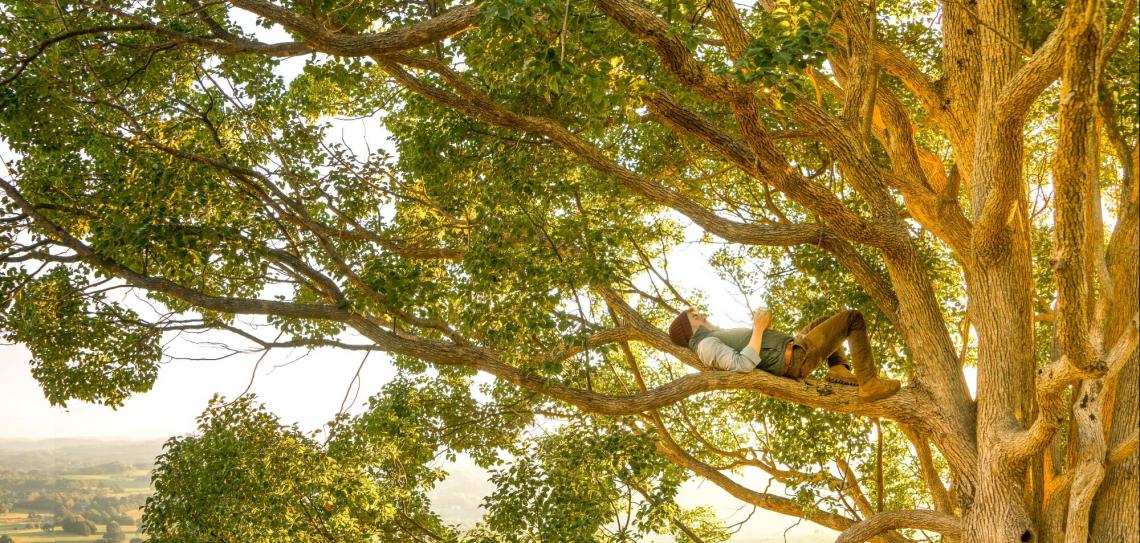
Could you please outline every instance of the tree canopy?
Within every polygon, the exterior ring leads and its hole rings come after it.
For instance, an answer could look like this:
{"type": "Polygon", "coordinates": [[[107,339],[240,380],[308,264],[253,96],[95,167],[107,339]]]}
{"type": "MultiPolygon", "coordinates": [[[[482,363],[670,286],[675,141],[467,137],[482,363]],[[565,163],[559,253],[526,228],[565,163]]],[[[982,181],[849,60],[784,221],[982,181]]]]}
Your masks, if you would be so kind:
{"type": "Polygon", "coordinates": [[[671,533],[681,541],[724,541],[731,533],[712,509],[677,506],[677,486],[691,477],[709,480],[743,502],[843,531],[840,541],[909,541],[934,532],[949,542],[1125,540],[1137,534],[1138,106],[1136,1],[970,0],[692,2],[683,0],[523,1],[256,0],[131,2],[9,0],[0,5],[0,140],[7,148],[0,190],[0,333],[32,351],[32,372],[53,405],[79,400],[115,407],[160,379],[164,351],[178,335],[202,333],[261,350],[327,347],[390,354],[399,371],[358,416],[338,415],[320,435],[286,425],[247,396],[210,403],[195,435],[171,439],[159,461],[142,525],[152,541],[358,541],[362,540],[633,541],[649,533],[671,533]],[[844,307],[867,314],[877,359],[907,386],[889,399],[860,403],[854,387],[710,370],[661,330],[681,308],[704,305],[704,286],[668,272],[693,230],[711,248],[710,266],[744,293],[760,293],[786,331],[844,307]],[[483,522],[468,531],[446,524],[431,509],[427,493],[442,477],[436,459],[466,453],[493,474],[483,522]],[[379,149],[337,138],[343,119],[362,119],[392,144],[379,149]],[[745,467],[760,469],[789,492],[781,493],[726,476],[745,467]],[[976,400],[967,387],[965,367],[977,368],[976,400]]]}

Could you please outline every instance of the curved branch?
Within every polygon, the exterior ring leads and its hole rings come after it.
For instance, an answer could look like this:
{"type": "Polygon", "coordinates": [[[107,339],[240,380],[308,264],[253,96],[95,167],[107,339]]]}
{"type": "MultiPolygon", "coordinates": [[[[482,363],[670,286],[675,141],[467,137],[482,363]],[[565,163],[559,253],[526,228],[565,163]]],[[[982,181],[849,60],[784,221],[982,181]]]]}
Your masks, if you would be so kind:
{"type": "Polygon", "coordinates": [[[259,299],[212,296],[183,286],[163,278],[149,276],[138,273],[96,252],[87,245],[67,232],[43,215],[7,180],[0,179],[0,188],[41,228],[70,249],[86,262],[122,279],[133,285],[146,290],[167,294],[199,307],[228,314],[240,313],[336,321],[344,321],[348,314],[337,306],[319,304],[305,304],[259,299]]]}
{"type": "MultiPolygon", "coordinates": [[[[736,482],[714,467],[696,458],[674,441],[667,429],[659,418],[653,418],[652,422],[660,436],[656,443],[657,452],[673,463],[715,484],[734,497],[744,502],[775,512],[807,520],[840,532],[855,525],[857,521],[835,513],[819,510],[806,510],[794,500],[750,489],[736,482]]],[[[878,534],[875,541],[886,543],[905,543],[910,541],[894,531],[878,534]]]]}
{"type": "Polygon", "coordinates": [[[890,511],[879,513],[844,530],[835,543],[861,543],[886,531],[908,528],[926,530],[940,533],[950,538],[957,538],[961,536],[962,530],[962,524],[959,518],[948,514],[926,510],[913,510],[909,511],[890,511]]]}
{"type": "MultiPolygon", "coordinates": [[[[603,12],[656,51],[663,64],[673,76],[707,98],[730,104],[747,146],[755,156],[751,166],[745,169],[759,179],[764,179],[797,203],[813,211],[850,239],[886,250],[904,243],[897,230],[881,222],[887,215],[897,222],[893,202],[889,198],[879,177],[865,167],[870,161],[859,160],[866,157],[853,150],[850,138],[840,137],[837,120],[811,102],[798,101],[794,108],[797,120],[829,134],[838,155],[851,158],[848,165],[853,171],[852,180],[869,202],[877,222],[869,221],[854,213],[825,188],[804,178],[789,162],[760,123],[754,90],[709,74],[708,69],[696,60],[682,40],[670,30],[669,25],[640,3],[633,0],[595,0],[603,12]],[[728,90],[721,91],[721,85],[728,85],[728,90]]],[[[724,20],[731,27],[733,21],[724,20]]]]}
{"type": "Polygon", "coordinates": [[[721,390],[752,390],[774,398],[837,412],[888,418],[914,423],[920,422],[919,395],[906,387],[896,395],[874,402],[863,402],[858,398],[856,386],[824,385],[820,387],[758,371],[744,373],[709,371],[687,374],[661,386],[635,394],[613,395],[577,389],[551,381],[529,371],[504,363],[495,351],[481,347],[463,346],[439,340],[403,336],[379,327],[370,319],[354,316],[349,318],[348,324],[377,344],[381,350],[412,357],[436,364],[465,367],[484,372],[521,387],[573,405],[589,412],[608,415],[625,415],[641,413],[667,406],[699,393],[721,390]]]}
{"type": "MultiPolygon", "coordinates": [[[[378,350],[414,357],[436,364],[469,367],[595,413],[615,415],[640,413],[671,404],[698,393],[719,390],[745,389],[758,391],[776,398],[835,411],[918,422],[918,395],[908,388],[889,398],[874,402],[861,402],[854,387],[829,386],[825,389],[758,371],[745,374],[719,371],[688,374],[669,383],[642,393],[626,395],[609,395],[580,390],[553,382],[527,371],[502,362],[497,353],[489,349],[403,335],[380,327],[372,320],[333,305],[303,304],[271,300],[231,298],[208,295],[161,278],[142,275],[98,253],[39,213],[12,184],[0,178],[0,185],[8,196],[43,229],[59,240],[87,262],[142,289],[167,294],[195,306],[228,314],[241,313],[336,321],[348,324],[377,344],[378,350]]],[[[658,330],[648,338],[651,345],[662,347],[663,332],[658,330]]],[[[605,339],[616,341],[620,334],[605,339]]],[[[669,352],[681,349],[673,345],[669,352]]]]}
{"type": "Polygon", "coordinates": [[[1046,40],[1008,81],[1002,89],[993,109],[1004,121],[1021,121],[1036,97],[1061,75],[1065,52],[1065,36],[1071,25],[1076,23],[1079,10],[1083,9],[1083,3],[1073,2],[1066,7],[1057,26],[1046,40]]]}
{"type": "MultiPolygon", "coordinates": [[[[765,225],[742,223],[723,218],[674,189],[660,185],[622,166],[593,145],[548,119],[515,113],[492,101],[447,66],[433,59],[403,55],[389,55],[376,58],[377,62],[404,87],[433,101],[498,127],[534,133],[548,138],[577,155],[598,172],[612,176],[630,191],[656,204],[674,209],[711,233],[737,242],[764,245],[791,245],[805,243],[820,234],[814,225],[765,225]],[[430,85],[406,71],[395,62],[413,67],[428,70],[440,75],[456,90],[457,94],[430,85]]],[[[874,233],[856,227],[871,242],[885,243],[883,239],[874,237],[874,233]]],[[[819,186],[820,198],[835,198],[819,186]]],[[[862,225],[862,220],[848,211],[844,210],[853,221],[862,225]]]]}
{"type": "Polygon", "coordinates": [[[1126,330],[1111,350],[1100,359],[1094,360],[1088,369],[1077,368],[1064,356],[1047,366],[1038,370],[1037,400],[1040,407],[1038,416],[1027,430],[1021,431],[1005,442],[1004,448],[1011,458],[1018,459],[1028,458],[1046,446],[1058,428],[1067,405],[1062,396],[1068,386],[1082,379],[1097,378],[1112,380],[1119,374],[1140,343],[1140,332],[1136,329],[1140,322],[1140,316],[1134,314],[1126,330]]]}
{"type": "Polygon", "coordinates": [[[34,50],[16,62],[15,67],[11,69],[11,74],[0,80],[0,86],[6,86],[20,76],[34,60],[44,53],[51,46],[76,37],[87,35],[115,32],[125,32],[141,30],[146,28],[142,25],[102,25],[94,27],[69,31],[49,38],[39,43],[34,50]]]}
{"type": "Polygon", "coordinates": [[[940,124],[952,123],[946,128],[953,134],[961,130],[958,123],[945,114],[943,109],[944,95],[930,78],[909,60],[897,46],[889,45],[875,40],[873,47],[873,59],[875,64],[883,66],[887,73],[899,79],[903,84],[920,102],[931,117],[938,120],[940,124]]]}
{"type": "MultiPolygon", "coordinates": [[[[754,177],[761,180],[765,177],[756,167],[755,155],[741,142],[714,125],[706,118],[684,107],[666,93],[658,92],[643,98],[652,111],[670,126],[681,132],[697,138],[712,146],[731,162],[754,177]]],[[[833,231],[820,225],[814,235],[805,240],[831,252],[836,258],[868,292],[879,308],[898,326],[898,300],[890,286],[848,242],[833,231]]],[[[731,238],[718,233],[727,240],[742,243],[751,243],[742,237],[731,238]]],[[[843,214],[846,210],[840,207],[838,211],[843,214]]],[[[819,207],[825,204],[816,200],[819,207]]],[[[830,207],[824,212],[834,212],[830,207]]],[[[840,230],[846,235],[849,230],[840,230]]],[[[840,225],[848,224],[841,220],[840,225]]]]}
{"type": "Polygon", "coordinates": [[[656,443],[657,452],[670,461],[715,484],[734,497],[742,501],[770,511],[808,520],[835,530],[840,531],[856,524],[853,520],[843,516],[825,511],[807,511],[796,501],[764,492],[759,492],[748,488],[736,482],[715,468],[694,457],[670,439],[663,427],[658,429],[662,436],[656,443]]]}
{"type": "Polygon", "coordinates": [[[269,2],[260,0],[229,0],[232,5],[256,14],[279,24],[303,37],[316,48],[331,54],[346,56],[380,55],[413,49],[441,41],[475,27],[483,10],[477,5],[458,6],[438,16],[385,32],[360,34],[331,33],[316,21],[269,2]]]}

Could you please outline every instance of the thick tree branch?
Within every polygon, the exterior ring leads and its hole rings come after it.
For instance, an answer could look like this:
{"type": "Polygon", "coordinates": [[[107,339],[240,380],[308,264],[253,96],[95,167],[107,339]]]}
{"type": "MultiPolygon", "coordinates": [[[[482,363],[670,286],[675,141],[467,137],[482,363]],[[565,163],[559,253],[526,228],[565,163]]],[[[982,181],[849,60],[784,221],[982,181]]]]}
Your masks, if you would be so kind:
{"type": "MultiPolygon", "coordinates": [[[[567,387],[502,362],[497,353],[489,349],[403,335],[383,328],[370,318],[354,314],[335,306],[212,296],[187,288],[165,279],[139,274],[96,252],[42,215],[8,181],[0,180],[0,188],[43,229],[79,255],[87,262],[142,289],[167,294],[198,307],[229,314],[258,314],[341,322],[349,325],[374,342],[379,350],[413,357],[436,364],[467,367],[485,372],[526,389],[538,392],[594,413],[616,415],[640,413],[666,406],[698,393],[719,390],[750,389],[781,399],[840,412],[896,419],[912,423],[919,422],[919,399],[908,388],[887,399],[874,402],[861,402],[854,387],[833,386],[823,391],[808,384],[756,371],[747,374],[717,371],[689,374],[647,392],[628,395],[607,395],[567,387]]],[[[651,345],[661,346],[664,333],[657,331],[648,338],[651,345]]],[[[607,338],[613,342],[619,334],[607,338]]]]}
{"type": "Polygon", "coordinates": [[[488,373],[526,389],[535,391],[594,413],[612,415],[624,415],[640,413],[670,405],[695,394],[717,390],[749,389],[780,399],[839,412],[896,419],[913,423],[918,422],[918,398],[907,388],[893,396],[876,402],[860,402],[854,387],[832,386],[824,392],[806,383],[775,376],[761,371],[742,373],[711,371],[688,374],[646,392],[624,395],[609,395],[576,389],[556,383],[502,362],[494,351],[485,348],[461,346],[449,342],[420,338],[404,337],[380,327],[370,320],[354,316],[348,321],[351,325],[386,351],[413,357],[436,364],[467,367],[488,373]]]}
{"type": "Polygon", "coordinates": [[[607,16],[644,41],[657,52],[665,68],[683,83],[693,88],[706,97],[721,102],[730,102],[745,95],[748,91],[731,79],[715,75],[693,58],[687,46],[672,33],[668,24],[639,2],[628,0],[596,0],[595,2],[607,16]]]}
{"type": "Polygon", "coordinates": [[[739,12],[731,0],[711,0],[710,7],[719,32],[723,38],[730,58],[737,60],[741,57],[753,38],[742,23],[739,12]]]}
{"type": "MultiPolygon", "coordinates": [[[[798,101],[794,109],[798,120],[817,129],[826,130],[832,135],[830,143],[834,152],[848,159],[852,180],[870,204],[877,222],[864,220],[850,211],[828,190],[803,178],[789,163],[760,123],[754,90],[731,83],[732,92],[716,92],[709,88],[706,68],[697,61],[681,39],[670,31],[669,25],[640,3],[632,0],[597,0],[599,7],[628,31],[654,49],[667,69],[682,82],[709,98],[731,105],[740,130],[745,136],[745,143],[755,154],[754,165],[760,177],[801,205],[815,212],[837,230],[850,239],[884,249],[895,248],[904,243],[896,231],[881,223],[886,216],[897,222],[897,215],[880,179],[861,157],[866,158],[858,151],[863,147],[856,139],[837,137],[839,122],[809,101],[798,101]]],[[[723,17],[728,26],[734,26],[730,13],[723,17]]]]}
{"type": "Polygon", "coordinates": [[[949,514],[926,510],[913,510],[909,511],[890,511],[879,513],[844,530],[835,543],[861,543],[888,530],[908,528],[926,530],[936,532],[950,538],[959,538],[962,533],[962,523],[959,518],[949,514]]]}
{"type": "Polygon", "coordinates": [[[414,49],[442,41],[476,26],[481,15],[481,8],[476,5],[459,6],[432,18],[388,31],[377,33],[353,34],[331,32],[318,22],[267,1],[257,0],[230,0],[231,4],[266,18],[301,36],[312,47],[327,53],[342,56],[358,56],[381,55],[414,49]]]}
{"type": "Polygon", "coordinates": [[[1099,360],[1095,360],[1085,369],[1076,367],[1064,356],[1038,371],[1037,382],[1037,396],[1040,414],[1028,429],[1018,433],[1004,444],[1006,454],[1015,459],[1023,459],[1035,454],[1047,445],[1062,421],[1062,415],[1067,404],[1063,401],[1063,393],[1066,388],[1079,380],[1101,378],[1108,380],[1115,378],[1136,350],[1140,339],[1140,333],[1137,329],[1140,324],[1140,316],[1134,315],[1127,328],[1112,349],[1099,360]]]}
{"type": "Polygon", "coordinates": [[[670,461],[713,483],[741,501],[772,511],[808,520],[840,532],[856,523],[852,519],[825,511],[815,511],[805,512],[802,506],[793,500],[750,489],[736,482],[718,470],[694,457],[670,439],[662,427],[657,430],[662,437],[657,442],[657,451],[670,461]]]}
{"type": "MultiPolygon", "coordinates": [[[[958,186],[951,181],[938,157],[920,147],[914,138],[915,127],[910,116],[897,96],[884,86],[877,86],[877,106],[873,118],[874,136],[881,141],[891,160],[891,169],[882,173],[887,183],[902,192],[904,203],[914,219],[949,245],[959,262],[969,262],[973,250],[969,243],[972,227],[958,202],[958,186]]],[[[844,93],[839,86],[821,74],[817,74],[816,81],[824,91],[841,99],[844,93]]]]}
{"type": "Polygon", "coordinates": [[[1069,27],[1076,21],[1077,15],[1084,5],[1080,2],[1071,2],[1065,9],[1057,26],[1042,45],[1033,54],[1025,64],[1020,67],[1004,86],[996,102],[994,110],[1005,120],[1018,120],[1022,119],[1036,98],[1061,75],[1065,52],[1065,37],[1069,27]]]}

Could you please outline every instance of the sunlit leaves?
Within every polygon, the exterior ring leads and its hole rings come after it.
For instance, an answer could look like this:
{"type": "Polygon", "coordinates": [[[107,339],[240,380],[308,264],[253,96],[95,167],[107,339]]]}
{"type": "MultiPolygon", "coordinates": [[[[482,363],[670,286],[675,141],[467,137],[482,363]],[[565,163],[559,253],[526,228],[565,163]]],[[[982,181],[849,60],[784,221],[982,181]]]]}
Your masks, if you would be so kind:
{"type": "Polygon", "coordinates": [[[247,396],[226,404],[217,397],[199,419],[198,434],[168,441],[152,476],[156,492],[146,503],[142,524],[151,541],[233,540],[254,542],[295,541],[365,541],[377,536],[380,541],[403,541],[426,530],[445,538],[450,532],[426,507],[424,493],[439,476],[406,456],[402,447],[420,442],[416,435],[404,436],[374,432],[364,437],[350,421],[335,425],[327,442],[285,425],[247,396]]]}
{"type": "Polygon", "coordinates": [[[498,488],[483,503],[489,512],[486,521],[490,527],[506,533],[526,534],[526,540],[553,541],[632,541],[655,526],[661,527],[663,520],[650,512],[652,502],[670,502],[680,482],[678,469],[654,453],[652,436],[634,434],[619,426],[606,426],[603,421],[595,420],[588,424],[572,423],[562,428],[555,434],[536,441],[525,453],[506,469],[495,470],[492,479],[498,488]],[[650,502],[638,500],[632,510],[627,510],[627,493],[632,492],[631,485],[648,493],[650,502]],[[634,522],[616,528],[605,526],[626,515],[633,516],[634,522]]]}
{"type": "Polygon", "coordinates": [[[800,77],[807,68],[819,68],[830,50],[828,25],[825,13],[820,13],[812,2],[778,2],[773,9],[757,16],[757,27],[753,33],[756,37],[734,66],[734,75],[744,82],[761,81],[765,86],[781,91],[784,101],[791,101],[796,94],[804,92],[807,88],[807,82],[800,77]]]}
{"type": "Polygon", "coordinates": [[[84,278],[74,276],[61,266],[50,272],[24,283],[20,290],[12,292],[13,305],[0,319],[4,324],[0,329],[7,341],[23,343],[32,353],[32,375],[41,385],[48,400],[54,405],[65,405],[68,400],[76,399],[118,407],[132,394],[149,390],[156,379],[160,355],[159,334],[140,324],[135,313],[107,300],[102,294],[86,294],[75,285],[84,278]]]}

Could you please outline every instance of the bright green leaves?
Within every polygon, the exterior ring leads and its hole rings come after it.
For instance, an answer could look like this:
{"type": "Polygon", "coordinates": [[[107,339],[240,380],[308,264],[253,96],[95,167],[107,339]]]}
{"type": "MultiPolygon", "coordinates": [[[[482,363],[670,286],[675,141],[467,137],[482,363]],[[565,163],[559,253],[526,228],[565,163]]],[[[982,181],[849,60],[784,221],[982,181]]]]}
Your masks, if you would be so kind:
{"type": "Polygon", "coordinates": [[[76,399],[116,407],[132,394],[149,390],[155,381],[160,357],[159,334],[140,324],[136,313],[106,300],[102,294],[86,293],[76,285],[83,279],[70,274],[61,266],[32,280],[14,294],[14,303],[2,320],[5,340],[23,343],[32,353],[32,375],[41,385],[48,400],[55,405],[65,405],[68,400],[76,399]]]}
{"type": "Polygon", "coordinates": [[[648,61],[643,50],[629,47],[624,36],[589,4],[568,4],[561,0],[526,1],[522,0],[490,0],[483,2],[484,21],[477,30],[460,36],[457,42],[465,63],[487,87],[491,96],[517,112],[546,115],[559,120],[574,132],[595,137],[624,123],[628,114],[638,106],[636,96],[640,84],[628,68],[648,61]],[[485,55],[488,46],[497,50],[495,55],[485,55]]]}
{"type": "Polygon", "coordinates": [[[627,493],[631,486],[648,492],[650,502],[671,502],[681,479],[679,470],[655,453],[653,436],[637,435],[620,426],[607,424],[602,420],[572,422],[522,452],[508,468],[494,471],[492,478],[498,489],[483,502],[489,513],[484,519],[490,527],[504,533],[525,535],[524,539],[543,541],[631,541],[655,528],[661,528],[664,520],[650,513],[651,505],[638,496],[630,508],[627,493]],[[632,520],[622,529],[603,528],[628,515],[632,520]]]}
{"type": "Polygon", "coordinates": [[[375,65],[361,58],[331,59],[309,59],[302,72],[291,81],[285,100],[310,122],[324,116],[335,116],[340,115],[364,117],[390,105],[392,97],[375,65]]]}
{"type": "Polygon", "coordinates": [[[302,15],[310,17],[329,30],[356,34],[368,30],[378,31],[386,30],[392,26],[400,26],[435,14],[432,8],[425,7],[432,4],[425,4],[392,0],[292,0],[284,3],[302,15]]]}
{"type": "Polygon", "coordinates": [[[538,355],[584,331],[560,313],[568,306],[577,312],[573,299],[590,286],[621,281],[634,275],[635,242],[656,247],[664,241],[665,221],[646,213],[650,208],[631,198],[614,198],[615,182],[575,162],[574,157],[537,139],[475,123],[411,95],[402,109],[386,117],[386,125],[398,144],[398,166],[405,176],[391,190],[415,197],[398,199],[392,223],[400,228],[431,230],[465,252],[461,261],[445,264],[410,261],[395,255],[375,254],[366,266],[365,279],[399,307],[418,307],[426,316],[441,317],[481,343],[501,350],[512,363],[538,355]]]}
{"type": "Polygon", "coordinates": [[[806,81],[803,76],[804,70],[820,67],[830,50],[827,18],[817,11],[812,2],[779,2],[778,7],[756,17],[756,28],[751,32],[755,38],[742,57],[734,66],[734,73],[741,81],[750,82],[758,81],[768,88],[776,89],[783,93],[785,102],[790,101],[793,94],[806,91],[806,81]]]}
{"type": "Polygon", "coordinates": [[[285,425],[247,396],[226,404],[216,397],[199,419],[197,435],[169,440],[153,475],[156,492],[144,509],[143,526],[153,542],[167,542],[215,539],[258,542],[293,541],[386,541],[419,540],[428,532],[450,541],[457,536],[431,512],[427,492],[447,474],[433,464],[442,454],[469,453],[484,467],[499,462],[496,452],[508,448],[531,418],[524,402],[514,400],[510,406],[476,402],[471,396],[471,376],[447,369],[432,379],[399,375],[371,400],[362,416],[340,416],[328,426],[325,440],[285,425]]]}
{"type": "Polygon", "coordinates": [[[198,435],[169,440],[152,476],[156,492],[146,503],[142,524],[151,541],[166,542],[217,540],[268,542],[366,541],[375,536],[382,541],[410,540],[412,534],[422,537],[424,528],[443,537],[449,534],[439,519],[427,510],[424,492],[439,477],[422,465],[422,459],[408,458],[403,447],[416,447],[422,443],[416,435],[398,436],[374,430],[364,437],[353,424],[337,425],[325,444],[293,427],[282,426],[277,418],[245,396],[227,404],[216,398],[199,419],[198,435]]]}
{"type": "MultiPolygon", "coordinates": [[[[365,413],[351,422],[352,430],[367,440],[395,440],[400,443],[402,470],[412,469],[409,465],[428,464],[443,451],[451,458],[456,453],[467,453],[480,465],[485,467],[500,463],[497,452],[510,448],[524,428],[534,421],[528,408],[534,400],[517,393],[517,389],[510,387],[517,396],[499,398],[490,402],[476,401],[472,394],[472,375],[466,370],[445,368],[433,377],[400,375],[384,387],[381,393],[370,399],[365,413]]],[[[430,481],[436,474],[424,472],[422,480],[430,481]]]]}

